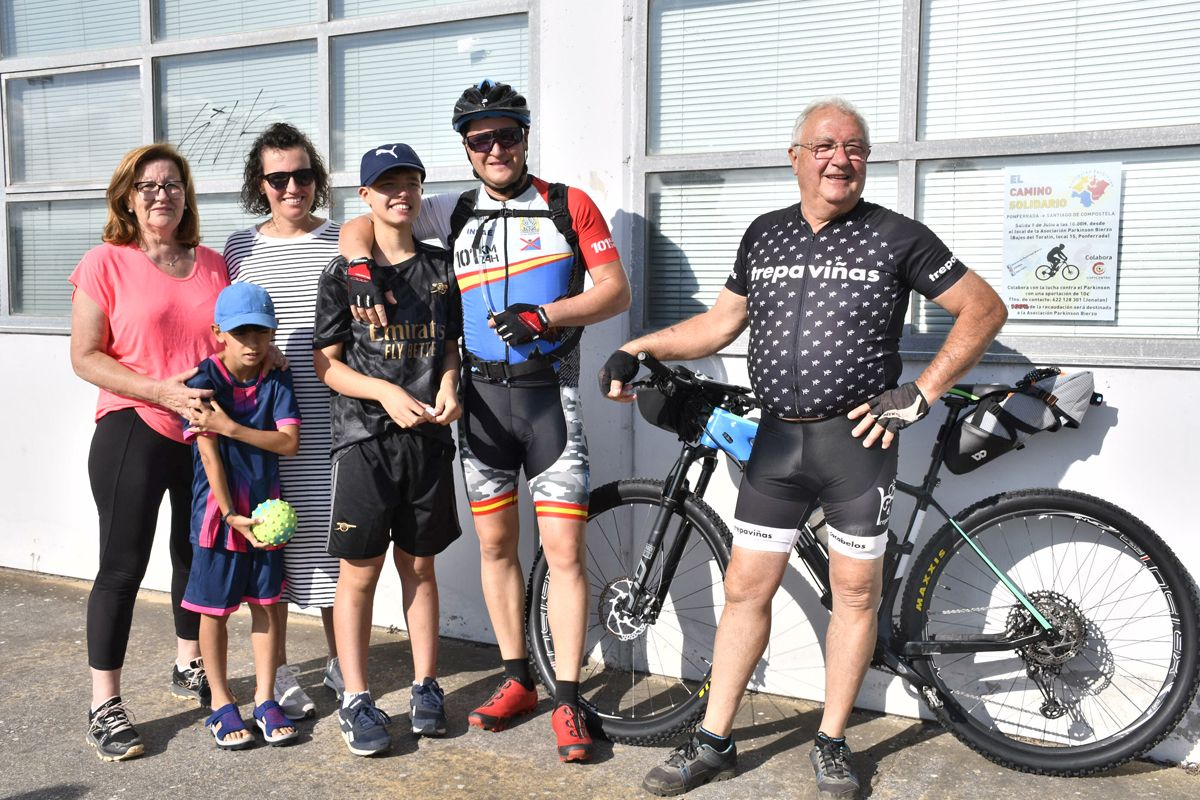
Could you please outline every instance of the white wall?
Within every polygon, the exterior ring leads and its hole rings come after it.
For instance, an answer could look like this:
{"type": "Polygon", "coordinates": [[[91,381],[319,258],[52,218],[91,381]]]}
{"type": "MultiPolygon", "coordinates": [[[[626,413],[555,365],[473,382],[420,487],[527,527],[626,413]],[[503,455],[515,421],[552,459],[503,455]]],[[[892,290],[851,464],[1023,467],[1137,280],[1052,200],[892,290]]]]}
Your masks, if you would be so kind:
{"type": "MultiPolygon", "coordinates": [[[[964,477],[949,477],[937,497],[953,510],[1005,487],[1060,486],[1094,493],[1128,508],[1161,534],[1195,574],[1200,574],[1200,551],[1193,545],[1189,523],[1200,439],[1186,405],[1200,394],[1200,372],[1077,366],[1094,369],[1109,406],[1091,411],[1084,429],[1035,438],[1024,452],[1008,455],[988,468],[964,477]]],[[[7,422],[0,451],[0,565],[82,578],[93,578],[97,561],[96,514],[89,487],[86,465],[96,391],[72,375],[66,336],[0,333],[0,361],[9,380],[0,396],[0,418],[7,422]]],[[[621,0],[597,0],[589,4],[541,3],[538,94],[541,109],[571,109],[546,115],[535,124],[541,176],[586,188],[612,224],[619,248],[629,254],[628,216],[618,212],[631,191],[624,153],[627,125],[639,110],[622,83],[627,56],[621,0]]],[[[583,345],[583,401],[591,445],[593,486],[631,475],[662,477],[677,451],[669,435],[635,420],[633,409],[601,400],[592,377],[605,356],[626,338],[629,320],[624,316],[589,329],[583,345]]],[[[769,652],[760,684],[766,690],[819,699],[822,694],[824,613],[803,581],[793,574],[778,597],[775,631],[788,639],[769,652]]],[[[459,502],[464,536],[439,559],[444,635],[494,642],[479,588],[477,549],[465,503],[459,502]]],[[[915,716],[918,704],[898,682],[872,672],[860,702],[866,707],[915,716]]],[[[1177,734],[1154,752],[1164,760],[1200,760],[1200,714],[1194,708],[1177,734]]],[[[924,469],[936,424],[927,422],[903,435],[901,476],[924,469]]],[[[395,575],[382,582],[376,600],[375,623],[403,626],[395,575]]],[[[170,584],[165,536],[159,537],[144,586],[166,590],[170,584]]],[[[707,498],[728,520],[732,515],[736,490],[730,477],[720,470],[707,498]]],[[[719,357],[700,364],[708,374],[745,382],[745,360],[719,357]]],[[[983,366],[972,373],[972,380],[1015,380],[1025,367],[983,366]]],[[[535,540],[527,521],[522,551],[528,567],[535,540]]],[[[530,520],[530,506],[525,496],[521,513],[530,520]]],[[[899,502],[894,520],[907,519],[899,502]]],[[[922,365],[908,364],[908,378],[922,365]]]]}

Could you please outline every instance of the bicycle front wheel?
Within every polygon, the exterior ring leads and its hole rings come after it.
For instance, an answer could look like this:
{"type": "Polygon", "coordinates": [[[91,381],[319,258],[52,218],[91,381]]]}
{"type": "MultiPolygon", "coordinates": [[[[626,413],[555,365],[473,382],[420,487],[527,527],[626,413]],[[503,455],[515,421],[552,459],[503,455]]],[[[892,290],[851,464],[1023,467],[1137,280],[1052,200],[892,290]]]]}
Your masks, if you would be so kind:
{"type": "MultiPolygon", "coordinates": [[[[611,740],[633,744],[652,744],[672,737],[697,721],[704,710],[717,622],[724,603],[723,577],[728,560],[731,535],[719,516],[701,499],[689,494],[669,518],[663,546],[647,570],[645,596],[657,597],[664,583],[664,555],[684,529],[687,536],[660,606],[632,615],[625,604],[651,528],[662,505],[663,482],[635,479],[606,484],[592,493],[589,505],[586,572],[589,588],[585,639],[580,677],[580,702],[611,740]]],[[[530,656],[543,684],[554,694],[556,656],[549,623],[550,576],[544,555],[540,551],[529,579],[527,633],[530,656]]]]}
{"type": "MultiPolygon", "coordinates": [[[[1143,754],[1162,740],[1178,723],[1197,693],[1198,618],[1196,589],[1175,555],[1147,525],[1111,503],[1081,493],[1045,489],[1004,493],[979,502],[956,517],[961,528],[1022,591],[1055,629],[1055,638],[1006,651],[939,654],[913,659],[913,665],[938,693],[932,709],[953,735],[992,761],[1021,771],[1076,776],[1107,769],[1143,754]]],[[[947,639],[957,635],[1000,634],[1013,639],[1040,631],[1041,627],[949,523],[935,534],[915,562],[905,588],[901,623],[909,640],[947,639]]]]}

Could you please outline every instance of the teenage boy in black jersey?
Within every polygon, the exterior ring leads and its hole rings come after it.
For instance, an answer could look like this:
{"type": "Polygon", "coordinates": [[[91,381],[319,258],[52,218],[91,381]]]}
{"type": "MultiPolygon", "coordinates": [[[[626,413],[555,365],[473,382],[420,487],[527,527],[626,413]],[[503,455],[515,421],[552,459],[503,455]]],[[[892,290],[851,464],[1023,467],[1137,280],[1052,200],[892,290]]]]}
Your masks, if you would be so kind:
{"type": "Polygon", "coordinates": [[[334,606],[334,628],[345,687],[338,716],[342,733],[353,755],[374,755],[389,748],[388,716],[374,705],[367,684],[367,656],[374,593],[390,543],[402,586],[403,606],[413,654],[414,678],[410,703],[412,731],[417,734],[439,736],[447,730],[441,689],[436,682],[439,608],[434,558],[460,535],[452,475],[454,447],[449,424],[461,415],[457,398],[460,359],[456,344],[461,332],[461,308],[448,253],[413,239],[412,223],[420,211],[425,170],[415,152],[405,144],[386,144],[368,151],[361,159],[359,194],[372,211],[376,272],[392,297],[383,326],[352,321],[347,291],[347,262],[338,256],[320,276],[313,344],[316,372],[331,389],[333,492],[328,552],[341,559],[334,606]]]}
{"type": "Polygon", "coordinates": [[[827,634],[825,708],[810,758],[821,797],[855,797],[861,788],[845,740],[845,727],[873,652],[882,580],[882,564],[896,471],[895,434],[928,413],[928,402],[939,397],[976,363],[1008,316],[1002,301],[982,279],[966,268],[926,226],[862,199],[870,147],[866,120],[843,99],[814,102],[798,117],[788,155],[800,189],[800,204],[759,216],[745,232],[730,279],[711,310],[664,330],[627,343],[610,357],[600,374],[601,387],[613,400],[633,400],[622,390],[638,370],[634,354],[643,350],[662,360],[696,359],[719,351],[750,327],[748,363],[752,386],[764,405],[763,420],[738,494],[731,560],[725,578],[725,605],[716,635],[709,700],[703,724],[692,738],[646,776],[643,787],[658,795],[676,795],[708,782],[734,777],[737,755],[731,736],[736,709],[770,636],[771,601],[781,581],[799,527],[820,502],[830,533],[830,576],[834,604],[827,634]],[[916,290],[956,317],[940,351],[915,381],[897,386],[901,370],[899,342],[910,292],[916,290]]]}

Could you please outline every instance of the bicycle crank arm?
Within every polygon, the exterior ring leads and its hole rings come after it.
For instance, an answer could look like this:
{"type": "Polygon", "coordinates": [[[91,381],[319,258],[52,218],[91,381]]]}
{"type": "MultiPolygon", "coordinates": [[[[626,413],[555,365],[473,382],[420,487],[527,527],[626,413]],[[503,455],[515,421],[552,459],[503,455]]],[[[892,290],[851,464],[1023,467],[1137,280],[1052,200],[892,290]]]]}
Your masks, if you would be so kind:
{"type": "Polygon", "coordinates": [[[872,659],[871,667],[888,671],[902,679],[916,690],[922,691],[928,688],[928,682],[912,668],[905,658],[891,648],[890,643],[878,641],[872,659]]]}
{"type": "Polygon", "coordinates": [[[930,640],[906,641],[901,649],[902,654],[907,657],[917,657],[941,654],[984,652],[1015,650],[1045,640],[1050,632],[1041,631],[1012,639],[1005,633],[987,634],[946,634],[930,640]]]}

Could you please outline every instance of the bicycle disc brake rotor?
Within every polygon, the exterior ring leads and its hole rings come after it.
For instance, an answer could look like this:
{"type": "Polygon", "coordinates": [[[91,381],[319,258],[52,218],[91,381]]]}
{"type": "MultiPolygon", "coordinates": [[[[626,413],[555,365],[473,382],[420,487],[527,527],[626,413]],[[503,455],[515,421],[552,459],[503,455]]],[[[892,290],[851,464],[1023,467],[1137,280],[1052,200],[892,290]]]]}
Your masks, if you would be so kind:
{"type": "MultiPolygon", "coordinates": [[[[1038,610],[1054,627],[1054,638],[1019,648],[1018,652],[1026,662],[1043,667],[1059,667],[1078,655],[1086,643],[1086,620],[1082,612],[1074,602],[1057,592],[1045,590],[1030,593],[1029,599],[1038,610]]],[[[1007,634],[1013,637],[1032,634],[1039,630],[1040,626],[1023,606],[1017,605],[1010,611],[1007,622],[1007,634]]]]}
{"type": "Polygon", "coordinates": [[[626,600],[630,597],[631,583],[630,579],[626,577],[612,580],[600,594],[598,615],[609,632],[624,642],[639,638],[645,630],[647,623],[633,617],[625,610],[626,600]]]}

